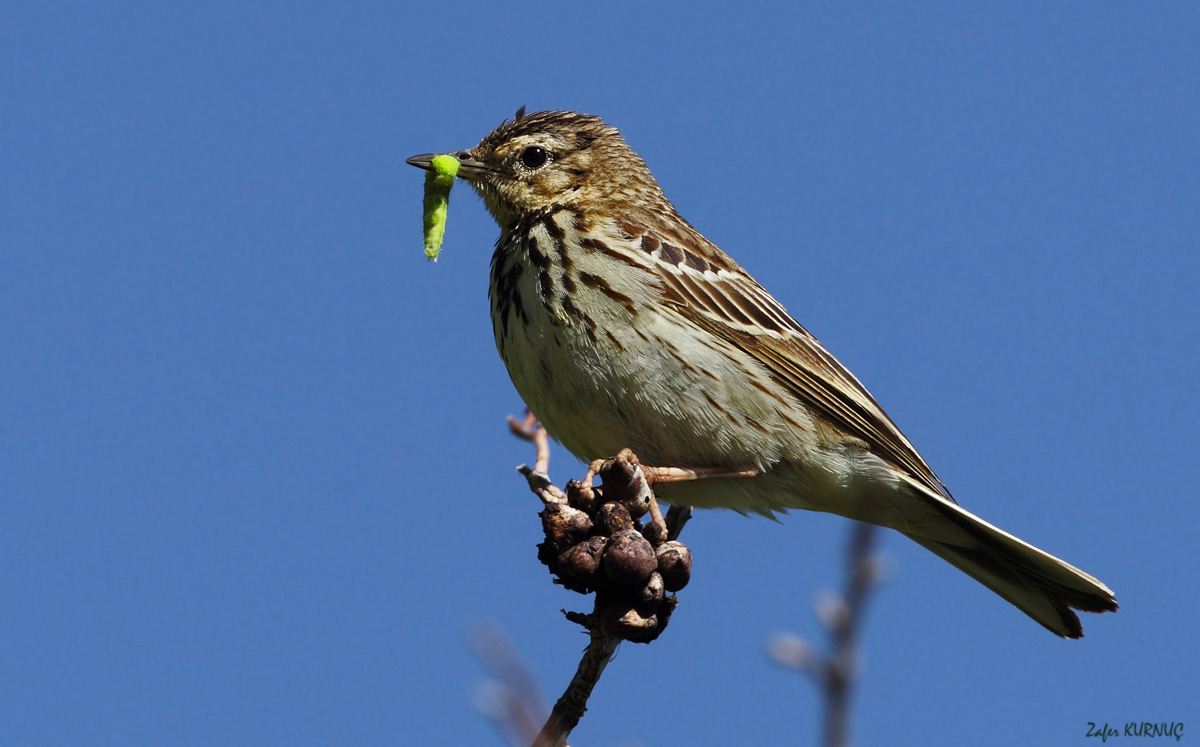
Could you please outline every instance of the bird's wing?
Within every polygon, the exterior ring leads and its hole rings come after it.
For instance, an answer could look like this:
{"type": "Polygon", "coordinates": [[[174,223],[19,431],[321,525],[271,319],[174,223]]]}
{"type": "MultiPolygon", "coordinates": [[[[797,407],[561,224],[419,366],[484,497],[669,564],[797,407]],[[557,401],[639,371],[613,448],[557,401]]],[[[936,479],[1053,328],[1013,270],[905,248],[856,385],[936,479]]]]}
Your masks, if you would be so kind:
{"type": "Polygon", "coordinates": [[[867,443],[869,450],[900,468],[931,490],[953,501],[948,490],[862,384],[743,269],[700,235],[673,235],[641,227],[640,248],[653,260],[652,264],[661,279],[666,299],[675,303],[680,313],[697,325],[734,344],[762,363],[785,386],[827,422],[867,443]]]}

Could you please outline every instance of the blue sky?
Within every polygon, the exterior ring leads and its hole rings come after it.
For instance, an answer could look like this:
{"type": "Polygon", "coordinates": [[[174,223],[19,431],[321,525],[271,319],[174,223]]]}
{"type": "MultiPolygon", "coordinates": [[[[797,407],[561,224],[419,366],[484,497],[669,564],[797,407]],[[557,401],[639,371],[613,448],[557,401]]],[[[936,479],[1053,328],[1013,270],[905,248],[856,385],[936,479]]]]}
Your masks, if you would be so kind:
{"type": "MultiPolygon", "coordinates": [[[[834,4],[608,4],[91,3],[7,2],[0,9],[0,742],[6,745],[501,744],[471,703],[484,674],[464,643],[471,625],[486,618],[505,628],[548,693],[558,694],[573,670],[584,639],[557,611],[587,602],[552,585],[535,558],[538,505],[512,470],[532,454],[505,432],[504,417],[523,408],[492,345],[485,276],[497,229],[468,189],[455,190],[441,262],[426,263],[420,244],[420,174],[402,163],[407,155],[471,146],[518,107],[583,109],[620,126],[685,217],[747,268],[863,380],[967,508],[1105,580],[1123,604],[1118,615],[1086,616],[1084,641],[1063,642],[913,543],[890,533],[882,545],[893,575],[870,609],[854,729],[857,744],[1085,745],[1086,722],[1183,721],[1200,729],[1198,418],[1200,366],[1200,12],[1190,3],[834,4]]],[[[601,682],[573,742],[580,745],[813,743],[819,714],[811,686],[765,661],[763,641],[780,629],[819,639],[812,598],[840,581],[841,519],[797,513],[779,522],[703,513],[686,532],[697,566],[668,633],[652,646],[625,646],[601,682]]],[[[560,448],[550,470],[560,482],[582,471],[560,448]]]]}

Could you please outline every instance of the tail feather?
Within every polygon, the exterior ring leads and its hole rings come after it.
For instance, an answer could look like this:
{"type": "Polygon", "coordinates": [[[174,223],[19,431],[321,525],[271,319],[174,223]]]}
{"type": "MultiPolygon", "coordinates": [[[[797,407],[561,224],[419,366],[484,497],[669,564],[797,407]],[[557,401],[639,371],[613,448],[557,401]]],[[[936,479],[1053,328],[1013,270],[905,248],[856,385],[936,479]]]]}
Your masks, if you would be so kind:
{"type": "Polygon", "coordinates": [[[938,531],[936,539],[913,531],[911,527],[897,527],[913,540],[966,573],[1020,609],[1040,624],[1058,635],[1068,638],[1083,637],[1082,625],[1072,609],[1096,613],[1117,611],[1118,605],[1112,591],[1096,578],[992,525],[942,497],[936,495],[914,483],[914,491],[933,509],[961,532],[938,531]]]}
{"type": "Polygon", "coordinates": [[[1019,571],[1009,566],[984,549],[973,549],[956,547],[911,536],[916,542],[969,575],[1020,609],[1037,622],[1056,634],[1068,638],[1080,638],[1083,634],[1081,622],[1078,617],[1054,591],[1040,587],[1019,571]]]}

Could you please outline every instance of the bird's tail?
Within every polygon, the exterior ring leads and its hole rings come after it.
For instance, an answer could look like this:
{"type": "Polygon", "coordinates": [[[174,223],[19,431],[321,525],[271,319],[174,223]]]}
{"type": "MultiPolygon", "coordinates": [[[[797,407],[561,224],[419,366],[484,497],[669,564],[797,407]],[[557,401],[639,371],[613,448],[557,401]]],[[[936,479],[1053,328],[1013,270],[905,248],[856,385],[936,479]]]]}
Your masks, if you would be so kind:
{"type": "Polygon", "coordinates": [[[925,520],[917,525],[899,526],[889,524],[992,590],[1058,636],[1078,639],[1084,635],[1080,621],[1072,609],[1096,613],[1117,611],[1118,605],[1112,591],[1096,578],[994,526],[913,481],[910,498],[926,501],[925,520]]]}

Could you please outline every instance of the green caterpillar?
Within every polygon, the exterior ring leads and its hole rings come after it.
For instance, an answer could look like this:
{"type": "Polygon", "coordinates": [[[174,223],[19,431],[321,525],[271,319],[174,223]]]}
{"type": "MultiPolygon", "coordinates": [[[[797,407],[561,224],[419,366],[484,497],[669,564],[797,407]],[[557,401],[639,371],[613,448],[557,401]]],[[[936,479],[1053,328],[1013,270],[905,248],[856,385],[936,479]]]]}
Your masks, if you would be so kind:
{"type": "Polygon", "coordinates": [[[431,158],[432,170],[427,172],[424,188],[423,211],[424,242],[426,258],[437,261],[443,239],[450,192],[461,163],[453,156],[443,154],[431,158]]]}

